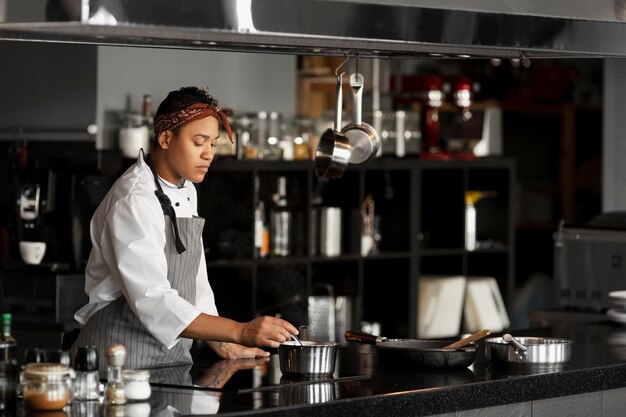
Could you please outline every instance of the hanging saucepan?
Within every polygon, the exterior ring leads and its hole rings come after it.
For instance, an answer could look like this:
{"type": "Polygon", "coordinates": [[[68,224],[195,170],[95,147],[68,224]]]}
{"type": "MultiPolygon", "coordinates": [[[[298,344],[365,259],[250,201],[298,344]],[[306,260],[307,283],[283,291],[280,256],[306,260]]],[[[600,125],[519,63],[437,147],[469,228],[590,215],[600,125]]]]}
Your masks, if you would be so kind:
{"type": "Polygon", "coordinates": [[[403,368],[432,369],[463,368],[467,367],[473,363],[476,357],[478,345],[474,343],[470,343],[461,348],[453,349],[445,349],[455,340],[427,340],[405,339],[390,339],[356,331],[347,330],[345,334],[346,341],[371,344],[375,345],[380,363],[386,366],[403,368]]]}
{"type": "Polygon", "coordinates": [[[324,131],[318,144],[315,156],[315,170],[318,177],[334,179],[341,177],[344,173],[346,168],[350,163],[352,148],[348,139],[341,131],[342,107],[342,74],[337,74],[337,85],[336,98],[335,121],[334,128],[329,128],[324,131]]]}
{"type": "Polygon", "coordinates": [[[371,125],[362,122],[362,99],[364,79],[362,74],[357,72],[350,75],[350,85],[353,93],[354,101],[354,118],[353,122],[345,127],[342,132],[348,139],[352,148],[350,164],[360,164],[365,162],[372,158],[377,152],[380,146],[380,139],[377,131],[371,125]]]}

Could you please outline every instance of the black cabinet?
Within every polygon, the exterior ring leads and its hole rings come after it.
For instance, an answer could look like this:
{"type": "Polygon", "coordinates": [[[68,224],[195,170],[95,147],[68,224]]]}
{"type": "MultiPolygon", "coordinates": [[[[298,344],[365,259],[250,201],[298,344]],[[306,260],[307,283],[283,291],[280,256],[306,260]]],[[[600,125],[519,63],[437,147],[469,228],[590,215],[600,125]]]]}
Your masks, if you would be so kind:
{"type": "Polygon", "coordinates": [[[351,166],[342,178],[323,182],[316,178],[312,161],[240,161],[220,159],[215,161],[204,182],[198,185],[200,215],[206,219],[204,237],[210,281],[215,291],[218,308],[222,315],[241,320],[248,320],[258,314],[279,314],[297,325],[306,324],[308,296],[314,294],[318,287],[331,286],[335,296],[347,296],[354,300],[354,316],[357,321],[379,321],[383,334],[395,337],[416,337],[418,320],[417,291],[420,274],[486,275],[496,277],[509,312],[512,306],[514,259],[513,224],[515,165],[510,159],[431,161],[408,159],[378,159],[359,166],[351,166]],[[255,206],[263,200],[268,225],[277,180],[281,175],[287,179],[287,198],[291,214],[290,255],[260,257],[254,246],[255,206]],[[339,207],[341,214],[340,250],[332,256],[325,256],[320,247],[320,212],[327,207],[339,207]],[[466,249],[466,194],[481,191],[485,197],[476,202],[476,250],[466,249]],[[364,201],[372,202],[376,228],[376,250],[366,254],[362,250],[364,201]]]}
{"type": "Polygon", "coordinates": [[[12,313],[14,320],[21,322],[48,323],[54,323],[64,326],[67,330],[77,326],[74,317],[75,312],[89,302],[84,290],[84,274],[57,273],[40,270],[37,265],[30,268],[26,265],[19,270],[0,270],[0,306],[3,312],[12,313]]]}
{"type": "Polygon", "coordinates": [[[36,42],[0,41],[0,55],[3,59],[0,69],[0,89],[2,96],[0,103],[0,139],[19,140],[41,139],[46,140],[54,139],[63,140],[73,139],[93,141],[93,137],[87,132],[87,127],[96,122],[97,66],[97,48],[92,45],[53,44],[36,42]]]}

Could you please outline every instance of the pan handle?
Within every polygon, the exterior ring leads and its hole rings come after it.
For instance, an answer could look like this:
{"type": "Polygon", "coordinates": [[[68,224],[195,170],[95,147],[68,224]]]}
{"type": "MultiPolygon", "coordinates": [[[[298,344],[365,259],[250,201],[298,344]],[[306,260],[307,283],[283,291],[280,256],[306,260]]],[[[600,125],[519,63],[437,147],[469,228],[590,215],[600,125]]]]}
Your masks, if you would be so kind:
{"type": "Polygon", "coordinates": [[[338,132],[342,130],[342,114],[343,88],[342,77],[344,73],[340,73],[342,74],[337,74],[336,98],[335,119],[334,130],[338,132]]]}
{"type": "Polygon", "coordinates": [[[385,337],[378,336],[363,332],[352,330],[346,330],[344,335],[346,340],[351,342],[369,344],[378,344],[376,343],[387,341],[387,338],[385,337]]]}

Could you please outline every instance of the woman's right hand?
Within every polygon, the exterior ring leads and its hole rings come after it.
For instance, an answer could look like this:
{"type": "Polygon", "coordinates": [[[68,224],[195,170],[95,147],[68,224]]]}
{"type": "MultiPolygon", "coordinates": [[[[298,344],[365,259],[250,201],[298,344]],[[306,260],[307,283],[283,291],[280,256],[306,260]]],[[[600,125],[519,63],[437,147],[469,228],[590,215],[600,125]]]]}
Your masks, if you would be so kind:
{"type": "Polygon", "coordinates": [[[262,346],[276,348],[282,343],[291,339],[291,335],[298,335],[298,330],[288,322],[279,318],[268,316],[263,316],[246,323],[242,323],[241,338],[241,344],[248,346],[262,346]]]}

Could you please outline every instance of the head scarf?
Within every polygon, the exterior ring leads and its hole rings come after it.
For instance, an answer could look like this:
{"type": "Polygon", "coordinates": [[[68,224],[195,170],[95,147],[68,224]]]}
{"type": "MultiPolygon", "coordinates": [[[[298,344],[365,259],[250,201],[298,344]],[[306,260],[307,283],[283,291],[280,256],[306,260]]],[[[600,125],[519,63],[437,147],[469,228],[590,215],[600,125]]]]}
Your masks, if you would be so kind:
{"type": "Polygon", "coordinates": [[[191,105],[181,110],[169,113],[163,114],[157,117],[154,122],[154,130],[156,139],[160,133],[169,129],[173,129],[189,122],[211,116],[216,117],[222,124],[226,130],[230,141],[233,142],[232,131],[226,116],[219,106],[199,102],[191,105]]]}

